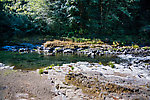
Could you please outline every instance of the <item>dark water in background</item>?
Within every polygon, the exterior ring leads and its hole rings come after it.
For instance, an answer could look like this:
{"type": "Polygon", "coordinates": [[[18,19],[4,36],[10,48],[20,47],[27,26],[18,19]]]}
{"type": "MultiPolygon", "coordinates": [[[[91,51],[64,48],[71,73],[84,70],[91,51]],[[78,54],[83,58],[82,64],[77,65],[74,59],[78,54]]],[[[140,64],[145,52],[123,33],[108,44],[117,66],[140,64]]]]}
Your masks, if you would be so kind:
{"type": "Polygon", "coordinates": [[[47,56],[40,54],[36,53],[32,53],[20,54],[17,52],[4,51],[0,51],[0,62],[5,64],[7,65],[11,65],[15,66],[16,69],[30,69],[30,70],[39,68],[44,67],[46,67],[52,64],[56,65],[60,65],[70,63],[75,63],[80,61],[84,61],[93,63],[97,63],[101,62],[102,64],[107,65],[107,64],[109,61],[113,61],[117,63],[124,62],[125,60],[119,58],[114,56],[109,55],[99,56],[95,56],[94,58],[90,57],[85,56],[87,55],[79,54],[81,55],[73,54],[57,54],[54,56],[47,56]]]}

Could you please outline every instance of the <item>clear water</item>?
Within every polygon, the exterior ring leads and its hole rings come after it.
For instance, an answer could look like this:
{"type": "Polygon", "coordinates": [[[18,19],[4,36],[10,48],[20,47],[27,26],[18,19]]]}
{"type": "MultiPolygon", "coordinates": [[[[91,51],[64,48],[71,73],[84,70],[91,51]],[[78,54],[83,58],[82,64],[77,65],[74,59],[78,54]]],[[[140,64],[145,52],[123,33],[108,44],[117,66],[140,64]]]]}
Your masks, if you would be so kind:
{"type": "Polygon", "coordinates": [[[113,62],[119,63],[125,61],[125,60],[118,58],[114,56],[109,55],[101,56],[95,56],[95,58],[87,57],[87,56],[82,54],[78,55],[74,54],[57,54],[54,56],[45,56],[41,54],[42,55],[40,55],[36,53],[19,54],[18,52],[1,51],[0,52],[0,62],[1,62],[7,65],[15,66],[16,69],[32,70],[43,67],[46,67],[52,64],[56,65],[60,65],[70,63],[75,63],[81,61],[85,61],[93,63],[98,63],[100,62],[105,65],[110,61],[115,61],[113,62]]]}

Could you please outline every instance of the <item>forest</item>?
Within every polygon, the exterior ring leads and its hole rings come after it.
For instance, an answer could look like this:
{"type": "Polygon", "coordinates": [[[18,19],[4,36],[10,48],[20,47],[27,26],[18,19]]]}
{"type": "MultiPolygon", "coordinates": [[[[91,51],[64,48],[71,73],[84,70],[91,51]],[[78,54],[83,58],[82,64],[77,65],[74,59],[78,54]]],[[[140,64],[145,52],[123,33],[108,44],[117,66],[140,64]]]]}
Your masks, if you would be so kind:
{"type": "Polygon", "coordinates": [[[3,44],[4,42],[11,41],[27,37],[31,37],[37,36],[42,37],[66,37],[73,38],[71,37],[93,39],[97,38],[109,43],[116,41],[129,45],[133,43],[143,46],[144,45],[150,45],[150,5],[149,7],[150,1],[148,0],[0,0],[0,43],[3,44]]]}

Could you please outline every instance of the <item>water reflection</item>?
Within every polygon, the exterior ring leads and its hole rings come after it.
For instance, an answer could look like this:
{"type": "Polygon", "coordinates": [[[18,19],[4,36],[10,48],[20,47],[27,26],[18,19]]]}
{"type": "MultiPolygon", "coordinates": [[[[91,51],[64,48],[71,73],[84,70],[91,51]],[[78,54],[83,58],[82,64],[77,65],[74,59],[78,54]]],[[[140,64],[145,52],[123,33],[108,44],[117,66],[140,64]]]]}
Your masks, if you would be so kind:
{"type": "Polygon", "coordinates": [[[17,52],[4,51],[0,51],[0,62],[10,65],[16,66],[14,67],[18,69],[21,69],[19,68],[24,69],[35,69],[48,66],[52,64],[59,65],[65,64],[68,63],[75,63],[81,61],[94,63],[98,63],[100,62],[105,65],[110,61],[112,61],[118,63],[119,63],[125,60],[123,60],[115,56],[110,55],[98,56],[88,57],[87,55],[74,53],[75,54],[69,53],[54,53],[56,54],[52,56],[47,53],[43,52],[36,53],[36,52],[31,53],[31,52],[29,53],[21,54],[17,52]]]}

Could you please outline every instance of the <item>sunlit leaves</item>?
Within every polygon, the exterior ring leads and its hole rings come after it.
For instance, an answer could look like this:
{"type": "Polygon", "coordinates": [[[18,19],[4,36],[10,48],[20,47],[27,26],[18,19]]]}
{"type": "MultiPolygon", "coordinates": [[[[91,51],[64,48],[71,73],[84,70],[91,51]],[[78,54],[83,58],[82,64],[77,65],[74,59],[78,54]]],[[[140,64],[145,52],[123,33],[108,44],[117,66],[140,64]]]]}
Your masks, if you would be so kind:
{"type": "Polygon", "coordinates": [[[126,30],[126,27],[128,27],[132,26],[132,22],[137,15],[138,9],[139,9],[137,4],[138,0],[86,0],[19,0],[16,2],[13,1],[11,4],[8,4],[5,6],[8,12],[16,14],[28,16],[28,17],[31,21],[32,22],[37,25],[40,30],[49,32],[58,33],[58,32],[63,34],[69,32],[73,32],[76,34],[81,34],[79,33],[87,34],[94,33],[113,34],[117,29],[117,33],[119,29],[120,33],[126,32],[121,30],[126,30]]]}

